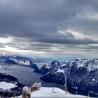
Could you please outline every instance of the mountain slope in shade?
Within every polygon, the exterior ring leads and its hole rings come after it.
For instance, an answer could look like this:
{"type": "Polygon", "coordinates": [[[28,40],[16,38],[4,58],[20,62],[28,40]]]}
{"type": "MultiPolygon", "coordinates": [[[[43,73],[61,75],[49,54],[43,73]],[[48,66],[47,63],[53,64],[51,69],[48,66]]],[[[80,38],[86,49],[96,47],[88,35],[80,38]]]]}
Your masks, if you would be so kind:
{"type": "MultiPolygon", "coordinates": [[[[61,85],[65,85],[65,74],[64,70],[60,68],[60,62],[56,61],[53,61],[50,65],[50,67],[47,67],[46,65],[46,70],[44,67],[44,70],[45,70],[49,71],[45,73],[41,78],[41,80],[52,83],[56,83],[61,85]]],[[[45,72],[46,71],[44,71],[44,72],[45,72]]]]}

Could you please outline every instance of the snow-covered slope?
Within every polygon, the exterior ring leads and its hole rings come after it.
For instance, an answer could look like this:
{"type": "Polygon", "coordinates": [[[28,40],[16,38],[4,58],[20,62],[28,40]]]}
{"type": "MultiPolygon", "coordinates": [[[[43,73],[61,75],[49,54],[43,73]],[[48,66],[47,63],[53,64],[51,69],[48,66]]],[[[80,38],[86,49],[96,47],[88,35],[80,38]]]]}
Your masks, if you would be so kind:
{"type": "MultiPolygon", "coordinates": [[[[45,87],[41,87],[40,90],[33,92],[32,91],[31,98],[38,98],[36,97],[42,98],[40,97],[44,98],[49,97],[55,98],[54,97],[56,98],[59,97],[69,98],[67,97],[72,98],[87,98],[89,97],[78,95],[73,95],[69,93],[66,94],[66,91],[62,90],[58,88],[45,87]],[[54,93],[53,91],[54,88],[54,93]]],[[[22,98],[22,96],[17,97],[20,98],[22,98]]]]}
{"type": "Polygon", "coordinates": [[[5,82],[0,82],[0,89],[6,91],[4,90],[9,90],[16,87],[18,86],[13,83],[5,82]]]}

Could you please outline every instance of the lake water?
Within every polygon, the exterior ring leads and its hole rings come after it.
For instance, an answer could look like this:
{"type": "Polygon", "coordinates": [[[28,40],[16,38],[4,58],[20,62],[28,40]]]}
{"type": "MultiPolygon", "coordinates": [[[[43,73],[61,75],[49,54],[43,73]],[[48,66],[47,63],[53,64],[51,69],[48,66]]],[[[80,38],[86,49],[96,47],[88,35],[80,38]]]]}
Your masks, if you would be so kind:
{"type": "Polygon", "coordinates": [[[15,76],[19,81],[20,82],[24,84],[29,86],[36,82],[41,82],[40,78],[40,74],[34,73],[32,68],[23,66],[15,65],[10,66],[6,67],[7,65],[5,67],[0,69],[0,73],[5,73],[12,76],[15,76]]]}
{"type": "MultiPolygon", "coordinates": [[[[16,77],[20,83],[22,83],[28,86],[30,86],[34,83],[37,82],[41,82],[42,84],[42,86],[50,87],[54,87],[52,86],[57,87],[64,89],[65,89],[65,87],[57,84],[51,83],[46,83],[40,80],[41,75],[37,73],[33,72],[33,68],[32,68],[29,66],[14,65],[10,66],[11,65],[4,65],[2,66],[4,67],[0,66],[0,73],[7,73],[5,74],[10,75],[16,77]]],[[[44,64],[39,64],[37,65],[41,66],[44,64]]]]}

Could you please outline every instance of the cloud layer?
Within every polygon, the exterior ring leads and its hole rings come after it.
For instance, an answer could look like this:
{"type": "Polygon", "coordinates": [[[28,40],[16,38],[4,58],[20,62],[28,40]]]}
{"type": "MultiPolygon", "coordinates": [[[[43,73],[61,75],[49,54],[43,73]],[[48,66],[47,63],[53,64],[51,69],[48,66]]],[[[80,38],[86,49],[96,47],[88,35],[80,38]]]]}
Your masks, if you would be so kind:
{"type": "Polygon", "coordinates": [[[97,56],[96,54],[98,50],[98,22],[98,0],[0,0],[0,40],[2,40],[0,43],[0,51],[6,51],[20,53],[39,55],[39,54],[44,55],[69,55],[69,54],[73,55],[77,54],[81,55],[83,54],[97,56]]]}

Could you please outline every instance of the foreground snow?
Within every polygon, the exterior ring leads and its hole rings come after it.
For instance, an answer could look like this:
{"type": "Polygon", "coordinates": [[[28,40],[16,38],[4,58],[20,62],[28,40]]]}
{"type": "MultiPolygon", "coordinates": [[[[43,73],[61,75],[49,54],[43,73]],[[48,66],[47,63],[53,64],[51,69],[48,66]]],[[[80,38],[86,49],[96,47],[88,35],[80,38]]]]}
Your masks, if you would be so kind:
{"type": "MultiPolygon", "coordinates": [[[[53,88],[49,87],[41,87],[40,90],[33,92],[32,92],[31,96],[33,97],[31,98],[40,97],[38,98],[43,97],[54,97],[52,98],[57,97],[55,98],[60,97],[65,97],[78,98],[88,98],[85,96],[77,95],[73,95],[69,93],[67,93],[67,96],[65,91],[58,88],[54,88],[54,94],[53,92],[53,88]]],[[[20,98],[22,98],[22,96],[17,97],[20,98]]]]}

